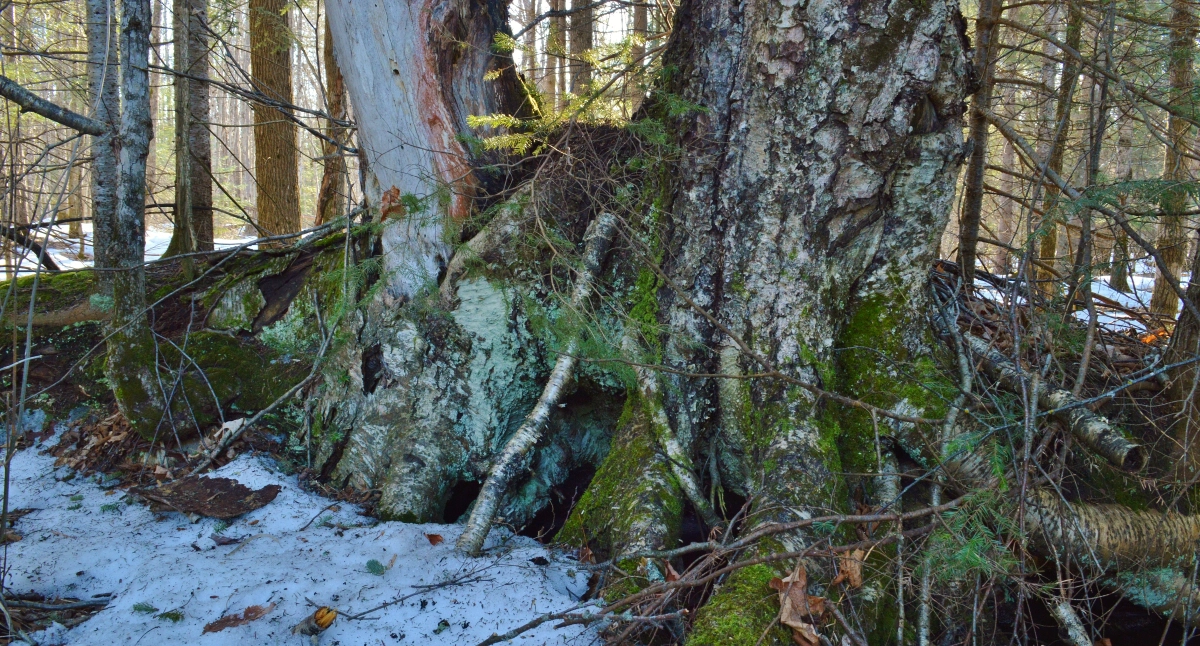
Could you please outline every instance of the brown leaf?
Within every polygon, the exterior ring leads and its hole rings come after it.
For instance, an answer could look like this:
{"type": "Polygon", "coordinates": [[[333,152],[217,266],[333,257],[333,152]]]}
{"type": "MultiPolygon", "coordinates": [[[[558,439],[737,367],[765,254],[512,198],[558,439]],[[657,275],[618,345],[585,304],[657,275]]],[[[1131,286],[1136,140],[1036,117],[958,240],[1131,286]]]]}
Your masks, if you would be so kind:
{"type": "Polygon", "coordinates": [[[839,574],[834,583],[847,582],[851,589],[861,587],[863,583],[862,568],[863,560],[865,556],[865,551],[861,549],[857,549],[848,554],[839,555],[838,560],[839,574]]]}
{"type": "Polygon", "coordinates": [[[440,534],[425,534],[426,537],[430,544],[434,546],[441,544],[444,540],[440,534]]]}
{"type": "Polygon", "coordinates": [[[401,194],[398,187],[393,186],[382,194],[380,209],[382,219],[386,219],[394,215],[402,217],[405,213],[405,208],[401,200],[401,194]]]}
{"type": "Polygon", "coordinates": [[[190,476],[156,488],[140,490],[140,493],[150,500],[161,503],[174,510],[219,519],[231,519],[264,506],[274,500],[282,488],[278,485],[268,485],[258,490],[253,490],[229,478],[205,478],[190,476]]]}
{"type": "Polygon", "coordinates": [[[669,561],[664,561],[665,568],[665,577],[667,582],[672,582],[676,581],[680,579],[680,575],[673,567],[669,561]]]}
{"type": "Polygon", "coordinates": [[[770,587],[778,592],[780,604],[780,622],[793,629],[793,640],[805,646],[818,646],[819,640],[813,621],[818,621],[825,612],[825,598],[807,595],[807,574],[803,563],[797,563],[796,569],[787,577],[782,579],[775,577],[769,583],[770,587]]]}
{"type": "Polygon", "coordinates": [[[1094,646],[1112,646],[1112,641],[1108,638],[1100,638],[1094,642],[1094,646]]]}
{"type": "Polygon", "coordinates": [[[10,531],[5,531],[0,539],[0,544],[5,544],[14,543],[22,540],[23,536],[17,533],[10,531]]]}
{"type": "Polygon", "coordinates": [[[579,551],[577,560],[581,563],[595,563],[595,558],[593,553],[588,546],[582,546],[579,551]]]}
{"type": "Polygon", "coordinates": [[[266,606],[254,605],[247,607],[243,612],[226,615],[206,625],[201,634],[220,632],[224,629],[243,625],[256,620],[264,616],[270,612],[275,608],[275,604],[273,603],[266,606]]]}

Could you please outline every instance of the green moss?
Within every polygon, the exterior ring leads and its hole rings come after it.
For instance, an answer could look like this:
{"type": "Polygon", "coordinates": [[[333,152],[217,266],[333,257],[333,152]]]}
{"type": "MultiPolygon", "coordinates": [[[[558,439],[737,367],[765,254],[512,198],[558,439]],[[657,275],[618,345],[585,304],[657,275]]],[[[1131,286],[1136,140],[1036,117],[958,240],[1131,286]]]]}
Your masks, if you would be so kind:
{"type": "MultiPolygon", "coordinates": [[[[38,276],[24,276],[16,280],[16,290],[11,303],[16,303],[17,307],[9,309],[23,313],[28,311],[26,307],[36,277],[38,284],[37,300],[35,311],[41,313],[55,311],[68,308],[81,302],[96,291],[97,287],[94,271],[81,270],[42,274],[38,276]]],[[[0,284],[0,298],[7,297],[12,286],[12,281],[5,281],[0,284]]]]}
{"type": "Polygon", "coordinates": [[[657,445],[637,397],[629,396],[608,455],[557,537],[558,541],[576,546],[589,545],[592,549],[607,553],[617,552],[634,534],[636,528],[658,525],[665,531],[665,544],[673,544],[677,540],[682,514],[683,497],[668,467],[657,453],[657,445]]]}
{"type": "MultiPolygon", "coordinates": [[[[768,564],[759,564],[736,570],[714,594],[707,604],[698,609],[692,631],[686,642],[688,646],[755,646],[773,621],[779,610],[777,593],[770,587],[770,579],[781,575],[768,564]]],[[[761,644],[791,644],[792,640],[785,627],[775,625],[761,644]]]]}

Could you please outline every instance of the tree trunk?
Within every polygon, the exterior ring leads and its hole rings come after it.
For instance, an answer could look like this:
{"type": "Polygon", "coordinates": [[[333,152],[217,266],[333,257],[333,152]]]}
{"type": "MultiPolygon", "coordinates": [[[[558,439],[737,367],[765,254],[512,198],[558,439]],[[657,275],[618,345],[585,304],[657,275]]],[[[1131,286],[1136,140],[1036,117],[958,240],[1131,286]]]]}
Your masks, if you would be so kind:
{"type": "MultiPolygon", "coordinates": [[[[567,19],[565,15],[556,15],[550,18],[546,49],[547,83],[548,90],[547,101],[553,110],[558,110],[564,108],[566,89],[566,41],[567,19]]],[[[566,0],[549,0],[550,10],[563,13],[566,9],[566,0]]]]}
{"type": "Polygon", "coordinates": [[[324,157],[323,172],[317,200],[315,226],[333,220],[345,214],[346,196],[346,171],[345,152],[336,144],[345,145],[349,141],[346,127],[337,122],[347,120],[345,83],[334,52],[332,32],[327,20],[324,32],[322,55],[325,75],[327,110],[331,118],[327,123],[326,134],[333,142],[323,142],[322,153],[324,157]]]}
{"type": "MultiPolygon", "coordinates": [[[[1162,179],[1167,185],[1160,199],[1161,215],[1156,245],[1170,274],[1178,279],[1186,263],[1189,231],[1184,213],[1188,202],[1188,186],[1191,181],[1186,154],[1187,148],[1192,144],[1191,127],[1188,120],[1172,113],[1168,116],[1167,141],[1162,179]]],[[[1172,5],[1168,70],[1170,81],[1170,106],[1182,110],[1189,110],[1194,104],[1193,70],[1196,32],[1196,20],[1192,3],[1181,0],[1173,0],[1172,5]]],[[[1161,270],[1157,270],[1150,305],[1151,313],[1173,318],[1179,310],[1179,300],[1175,290],[1161,270]]]]}
{"type": "Polygon", "coordinates": [[[288,26],[288,11],[290,4],[287,0],[249,0],[251,53],[251,70],[255,89],[269,101],[280,102],[280,106],[257,103],[253,104],[255,157],[254,176],[257,192],[257,224],[262,235],[275,235],[300,231],[296,126],[289,118],[293,99],[291,57],[291,32],[288,26]]]}
{"type": "Polygon", "coordinates": [[[979,16],[976,22],[976,36],[974,64],[981,78],[979,87],[973,96],[970,123],[971,154],[964,181],[964,193],[960,224],[959,264],[965,284],[972,285],[976,264],[977,250],[984,191],[984,182],[989,142],[989,126],[983,111],[990,109],[993,89],[994,67],[991,53],[995,18],[1002,10],[1003,0],[981,0],[979,7],[979,16]]]}
{"type": "Polygon", "coordinates": [[[121,411],[132,427],[150,439],[160,420],[160,393],[155,376],[157,357],[146,314],[146,289],[144,263],[144,224],[146,181],[146,162],[150,140],[149,77],[147,72],[151,16],[149,0],[124,0],[122,4],[120,49],[123,107],[120,124],[119,177],[117,188],[114,229],[107,261],[112,269],[112,306],[106,372],[121,411]]]}
{"type": "MultiPolygon", "coordinates": [[[[1040,159],[1052,173],[1061,175],[1066,146],[1071,130],[1076,83],[1079,72],[1079,63],[1069,56],[1064,64],[1056,98],[1054,102],[1054,120],[1049,131],[1048,156],[1040,159]]],[[[1044,237],[1040,240],[1039,257],[1047,267],[1052,267],[1062,275],[1064,267],[1063,258],[1059,258],[1060,215],[1063,207],[1059,204],[1060,190],[1053,182],[1044,181],[1045,197],[1043,201],[1043,221],[1044,237]]],[[[1082,10],[1075,4],[1069,3],[1065,40],[1067,45],[1077,51],[1081,42],[1083,17],[1082,10]]],[[[1049,298],[1057,292],[1058,278],[1050,270],[1039,267],[1037,274],[1041,291],[1049,298]]],[[[1047,80],[1043,73],[1043,81],[1047,80]]]]}
{"type": "MultiPolygon", "coordinates": [[[[621,381],[593,373],[577,377],[561,407],[550,407],[543,434],[497,512],[518,527],[546,504],[547,491],[578,465],[600,465],[559,538],[619,557],[645,547],[672,547],[690,500],[726,491],[759,498],[755,523],[788,520],[820,508],[848,508],[851,484],[841,474],[879,471],[871,414],[818,400],[796,382],[839,391],[904,414],[937,416],[945,405],[887,368],[899,361],[923,380],[939,380],[927,325],[928,275],[946,221],[960,164],[967,61],[955,4],[941,0],[914,2],[837,2],[794,7],[763,1],[690,0],[682,4],[663,64],[674,72],[662,90],[673,102],[644,108],[678,138],[679,161],[661,161],[644,193],[664,197],[629,215],[602,280],[620,308],[596,313],[615,337],[632,339],[625,358],[665,364],[670,372],[640,375],[620,416],[621,381]],[[735,379],[758,371],[779,374],[780,378],[735,379]],[[704,106],[680,115],[679,104],[704,106]],[[682,376],[728,374],[732,379],[682,376]],[[697,475],[691,465],[713,465],[697,475]]],[[[334,349],[314,414],[320,472],[331,480],[383,491],[378,510],[387,518],[452,521],[461,510],[447,504],[484,479],[496,455],[538,401],[551,361],[534,337],[527,288],[512,279],[522,252],[493,253],[535,221],[564,223],[563,247],[579,249],[584,226],[570,217],[594,218],[605,205],[574,206],[517,192],[464,250],[490,270],[446,272],[458,289],[425,295],[452,252],[446,234],[473,209],[472,199],[488,181],[458,139],[468,114],[515,113],[516,78],[488,46],[505,21],[503,5],[481,6],[453,0],[377,4],[330,0],[329,21],[359,128],[359,142],[369,169],[367,199],[382,222],[380,286],[347,321],[351,339],[334,349]],[[497,81],[481,80],[499,67],[497,81]]],[[[735,574],[698,617],[692,643],[754,643],[775,616],[761,601],[769,588],[744,585],[776,572],[764,565],[735,574]]],[[[810,537],[797,533],[779,537],[784,546],[800,545],[810,537]]],[[[887,501],[865,477],[874,505],[887,501]]],[[[901,424],[888,433],[913,433],[901,424]]]]}
{"type": "MultiPolygon", "coordinates": [[[[1128,236],[1122,228],[1116,232],[1113,247],[1113,255],[1110,285],[1115,290],[1126,293],[1131,293],[1128,274],[1130,261],[1128,236]]],[[[1123,122],[1118,133],[1118,139],[1115,154],[1115,177],[1118,182],[1129,182],[1133,180],[1132,165],[1132,141],[1127,122],[1123,122]]],[[[1127,202],[1128,188],[1120,192],[1119,199],[1122,206],[1127,202]]]]}
{"type": "Polygon", "coordinates": [[[593,47],[594,23],[594,13],[591,0],[572,0],[571,9],[569,35],[570,59],[570,92],[578,97],[587,92],[591,84],[593,65],[588,58],[593,47]]]}
{"type": "MultiPolygon", "coordinates": [[[[112,256],[116,237],[117,149],[116,125],[120,114],[120,101],[118,91],[119,70],[118,61],[117,16],[110,0],[88,0],[88,24],[87,29],[88,51],[88,89],[95,120],[111,125],[108,133],[93,137],[91,185],[94,263],[97,268],[110,268],[115,266],[112,256]]],[[[100,284],[105,292],[111,291],[111,273],[102,273],[100,284]]]]}
{"type": "Polygon", "coordinates": [[[175,66],[180,75],[175,77],[176,119],[176,180],[175,225],[166,256],[213,249],[212,171],[210,133],[210,110],[208,77],[209,67],[207,28],[208,0],[174,0],[175,66]]]}

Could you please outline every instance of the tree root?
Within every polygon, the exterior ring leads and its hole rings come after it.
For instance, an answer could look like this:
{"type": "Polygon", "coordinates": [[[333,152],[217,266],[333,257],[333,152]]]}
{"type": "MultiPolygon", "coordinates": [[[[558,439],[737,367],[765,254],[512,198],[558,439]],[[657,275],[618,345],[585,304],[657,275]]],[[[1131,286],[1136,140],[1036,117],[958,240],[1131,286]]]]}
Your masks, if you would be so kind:
{"type": "MultiPolygon", "coordinates": [[[[652,369],[639,365],[635,367],[642,401],[646,407],[655,438],[665,454],[672,473],[678,482],[680,487],[704,522],[710,527],[717,527],[723,524],[701,490],[689,452],[684,449],[674,432],[662,404],[661,395],[658,388],[657,375],[652,369]]],[[[622,342],[623,349],[633,356],[637,356],[638,350],[632,336],[626,333],[622,342]]]]}
{"type": "MultiPolygon", "coordinates": [[[[472,555],[479,555],[503,497],[510,482],[527,468],[527,458],[541,436],[552,411],[572,378],[576,360],[577,340],[572,339],[564,353],[559,356],[540,397],[522,425],[509,440],[497,458],[476,500],[470,516],[457,543],[458,548],[472,555]]],[[[585,236],[585,247],[583,255],[583,268],[575,285],[570,302],[573,309],[582,308],[591,295],[592,285],[602,266],[615,232],[616,219],[611,213],[601,213],[589,226],[585,236]]],[[[449,269],[443,287],[443,297],[447,283],[452,285],[449,269]]],[[[501,234],[494,232],[489,237],[501,234]]]]}
{"type": "MultiPolygon", "coordinates": [[[[1129,441],[1108,419],[1085,408],[1080,400],[1068,391],[1061,389],[1048,389],[1038,393],[1037,406],[1063,424],[1079,442],[1119,468],[1137,471],[1144,467],[1148,459],[1148,455],[1144,448],[1129,441]]],[[[974,355],[982,359],[987,372],[1007,388],[1020,393],[1022,384],[1033,381],[1025,371],[979,337],[965,333],[964,339],[974,355]]]]}
{"type": "MultiPolygon", "coordinates": [[[[448,264],[439,289],[442,300],[448,303],[455,300],[457,281],[466,273],[471,262],[486,259],[520,231],[520,223],[517,217],[521,210],[517,206],[522,198],[528,195],[528,187],[510,199],[509,203],[502,206],[496,216],[491,220],[473,237],[455,252],[448,264]]],[[[608,214],[601,214],[601,218],[608,214]]]]}

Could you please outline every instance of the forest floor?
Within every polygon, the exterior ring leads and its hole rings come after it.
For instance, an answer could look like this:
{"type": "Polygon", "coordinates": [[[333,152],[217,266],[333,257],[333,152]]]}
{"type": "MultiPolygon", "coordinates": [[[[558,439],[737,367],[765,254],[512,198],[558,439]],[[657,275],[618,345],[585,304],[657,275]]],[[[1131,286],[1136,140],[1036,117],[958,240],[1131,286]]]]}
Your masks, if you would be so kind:
{"type": "MultiPolygon", "coordinates": [[[[227,523],[210,518],[191,518],[179,512],[156,512],[102,474],[88,477],[56,464],[49,450],[63,433],[43,433],[37,443],[16,453],[11,463],[10,507],[18,518],[4,556],[9,588],[20,597],[54,602],[112,596],[98,613],[57,624],[31,635],[40,644],[307,644],[309,640],[290,631],[322,604],[337,609],[340,615],[318,640],[324,645],[475,644],[495,633],[503,633],[538,616],[576,605],[588,586],[589,573],[567,556],[549,549],[530,538],[493,531],[487,556],[473,560],[453,549],[460,526],[383,522],[364,516],[356,505],[333,501],[302,489],[296,477],[283,474],[271,457],[243,455],[209,475],[230,478],[255,490],[272,484],[281,488],[274,500],[227,523]],[[346,618],[408,595],[406,599],[354,621],[346,618]]],[[[516,644],[589,644],[593,633],[577,625],[557,631],[548,623],[517,638],[516,644]]]]}

